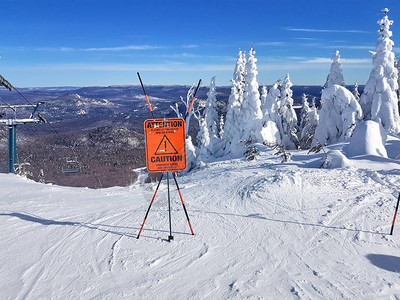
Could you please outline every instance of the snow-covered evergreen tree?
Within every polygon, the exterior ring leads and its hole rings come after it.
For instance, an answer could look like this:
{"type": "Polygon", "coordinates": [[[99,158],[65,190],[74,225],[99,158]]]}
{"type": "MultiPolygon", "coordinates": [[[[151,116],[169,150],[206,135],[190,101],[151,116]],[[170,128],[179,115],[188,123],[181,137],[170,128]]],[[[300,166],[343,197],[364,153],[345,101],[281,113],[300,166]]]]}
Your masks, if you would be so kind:
{"type": "Polygon", "coordinates": [[[224,131],[224,116],[225,115],[221,114],[219,124],[219,138],[222,139],[224,131]]]}
{"type": "Polygon", "coordinates": [[[331,58],[333,62],[332,62],[330,70],[330,72],[328,75],[327,80],[324,86],[324,88],[329,87],[336,84],[344,87],[345,85],[341,67],[339,51],[335,49],[334,54],[331,58]]]}
{"type": "Polygon", "coordinates": [[[282,123],[282,127],[281,138],[282,146],[286,149],[296,149],[298,146],[298,141],[297,134],[298,128],[297,123],[298,121],[297,116],[293,108],[293,93],[291,89],[292,85],[290,78],[288,73],[282,83],[280,97],[280,104],[279,113],[281,117],[282,123]]]}
{"type": "Polygon", "coordinates": [[[259,87],[256,77],[258,73],[256,64],[257,60],[254,56],[255,52],[252,46],[248,54],[248,57],[245,68],[246,72],[245,77],[245,84],[243,97],[242,110],[242,128],[243,128],[241,140],[246,141],[252,143],[261,143],[265,140],[262,135],[262,128],[263,130],[262,121],[263,116],[262,114],[261,107],[260,94],[258,89],[259,87]]]}
{"type": "Polygon", "coordinates": [[[317,108],[316,103],[316,97],[313,97],[311,104],[311,108],[317,108]]]}
{"type": "Polygon", "coordinates": [[[266,85],[262,86],[261,91],[261,110],[263,113],[264,116],[264,111],[266,111],[267,101],[266,103],[267,99],[268,91],[266,86],[264,86],[266,85]]]}
{"type": "Polygon", "coordinates": [[[379,123],[383,126],[387,133],[396,134],[400,133],[400,121],[398,103],[398,98],[396,93],[398,89],[398,72],[395,66],[395,56],[392,50],[394,43],[390,38],[392,35],[390,28],[394,21],[388,19],[388,9],[383,9],[384,17],[377,22],[380,25],[378,41],[376,45],[376,50],[373,59],[373,68],[360,99],[360,103],[363,110],[365,119],[375,121],[379,123]]]}
{"type": "Polygon", "coordinates": [[[197,166],[197,160],[199,149],[195,146],[194,145],[192,141],[192,137],[190,135],[186,137],[186,151],[187,167],[185,171],[183,172],[189,172],[194,168],[197,166]]]}
{"type": "Polygon", "coordinates": [[[300,114],[299,131],[300,133],[304,127],[307,121],[307,117],[310,110],[307,95],[303,93],[302,96],[302,106],[300,114]]]}
{"type": "Polygon", "coordinates": [[[196,138],[198,145],[197,165],[202,164],[203,164],[209,160],[212,156],[212,152],[210,150],[210,137],[207,124],[205,117],[200,117],[199,122],[199,124],[200,128],[196,138]]]}
{"type": "Polygon", "coordinates": [[[356,100],[359,101],[360,99],[360,95],[358,89],[358,83],[359,82],[355,81],[354,88],[353,92],[352,92],[356,100]]]}
{"type": "Polygon", "coordinates": [[[281,137],[279,128],[277,123],[279,120],[279,125],[281,125],[280,121],[280,117],[277,112],[277,104],[276,100],[279,96],[280,92],[277,88],[277,85],[274,85],[271,89],[272,93],[271,96],[268,92],[266,86],[262,86],[261,101],[261,106],[263,117],[262,121],[263,131],[264,144],[271,146],[281,143],[281,137]]]}
{"type": "Polygon", "coordinates": [[[215,75],[211,80],[209,90],[207,94],[208,98],[207,99],[205,108],[204,112],[205,120],[204,120],[207,127],[210,141],[208,145],[208,149],[211,154],[217,153],[219,147],[221,146],[219,140],[220,142],[219,135],[219,126],[218,128],[219,119],[217,109],[216,89],[215,86],[215,75]]]}
{"type": "Polygon", "coordinates": [[[319,114],[319,122],[315,131],[315,137],[313,143],[314,146],[318,143],[325,144],[323,143],[331,144],[349,139],[357,124],[362,119],[362,111],[360,105],[351,92],[344,87],[337,85],[333,85],[322,90],[321,100],[322,104],[319,114]]]}
{"type": "Polygon", "coordinates": [[[246,72],[245,67],[247,59],[246,56],[246,52],[244,52],[239,49],[239,50],[235,67],[232,80],[236,82],[238,85],[238,92],[240,96],[240,99],[242,99],[244,91],[245,81],[245,74],[246,72]]]}
{"type": "Polygon", "coordinates": [[[241,136],[241,107],[243,99],[244,87],[244,82],[245,66],[246,58],[245,53],[239,50],[236,63],[235,69],[233,74],[231,92],[228,100],[227,111],[224,126],[224,132],[222,140],[223,140],[224,154],[227,154],[233,152],[230,150],[235,150],[240,140],[241,136]]]}
{"type": "Polygon", "coordinates": [[[279,116],[278,109],[279,111],[278,102],[280,96],[279,83],[280,82],[276,82],[271,88],[269,92],[266,96],[265,98],[265,102],[262,108],[263,118],[263,122],[270,120],[274,121],[277,125],[281,123],[280,114],[279,116]]]}
{"type": "MultiPolygon", "coordinates": [[[[399,102],[400,100],[400,59],[396,58],[395,59],[395,66],[398,72],[398,87],[399,87],[397,91],[397,95],[399,99],[399,102]]],[[[400,108],[400,102],[399,103],[399,110],[400,108]]]]}
{"type": "Polygon", "coordinates": [[[311,148],[311,145],[314,138],[315,132],[315,130],[318,124],[319,118],[318,111],[315,105],[315,100],[314,100],[311,107],[309,109],[304,121],[304,126],[301,131],[299,141],[300,145],[300,149],[307,149],[311,148]]]}
{"type": "MultiPolygon", "coordinates": [[[[190,125],[190,119],[193,114],[194,116],[194,107],[193,104],[189,112],[186,116],[185,123],[186,145],[187,169],[183,172],[189,172],[197,165],[197,161],[198,149],[193,143],[191,138],[188,134],[189,129],[190,125]]],[[[184,106],[184,111],[183,113],[180,111],[178,103],[175,103],[175,106],[170,106],[171,108],[176,114],[178,118],[184,118],[184,114],[188,111],[190,103],[193,97],[194,93],[194,88],[195,87],[194,83],[188,91],[186,97],[185,101],[182,96],[180,99],[184,106]]]]}

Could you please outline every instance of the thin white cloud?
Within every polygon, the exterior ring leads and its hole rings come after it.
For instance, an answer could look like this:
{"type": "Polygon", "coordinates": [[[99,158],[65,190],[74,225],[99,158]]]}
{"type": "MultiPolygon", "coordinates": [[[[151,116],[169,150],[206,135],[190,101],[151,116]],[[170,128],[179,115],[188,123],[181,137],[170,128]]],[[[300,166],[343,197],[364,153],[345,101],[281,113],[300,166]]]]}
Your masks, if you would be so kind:
{"type": "Polygon", "coordinates": [[[166,47],[157,46],[143,45],[126,45],[128,46],[112,47],[108,47],[88,48],[84,48],[80,50],[85,51],[90,51],[88,52],[94,51],[94,52],[98,51],[105,52],[109,51],[112,52],[121,51],[140,50],[144,50],[161,49],[166,47]]]}
{"type": "Polygon", "coordinates": [[[35,48],[36,51],[51,51],[64,52],[68,52],[75,51],[77,50],[71,47],[38,47],[40,48],[35,48]]]}
{"type": "Polygon", "coordinates": [[[195,48],[199,48],[199,45],[193,44],[190,44],[186,45],[182,45],[182,48],[191,49],[195,48]]]}
{"type": "Polygon", "coordinates": [[[280,42],[276,41],[274,42],[258,42],[254,44],[256,46],[254,47],[261,46],[285,46],[289,44],[285,42],[280,42]]]}
{"type": "Polygon", "coordinates": [[[326,48],[339,49],[345,49],[362,50],[370,50],[375,49],[375,46],[361,45],[338,45],[334,46],[326,46],[326,48]]]}
{"type": "Polygon", "coordinates": [[[315,41],[319,39],[316,38],[302,37],[298,38],[293,38],[296,40],[300,40],[315,41]]]}
{"type": "MultiPolygon", "coordinates": [[[[301,63],[306,64],[323,64],[332,63],[332,60],[329,58],[324,58],[318,57],[312,59],[301,61],[301,63]]],[[[341,61],[341,63],[346,64],[369,64],[371,63],[371,59],[350,59],[342,58],[341,61]]]]}
{"type": "Polygon", "coordinates": [[[115,52],[126,51],[143,50],[162,49],[167,47],[158,46],[144,45],[126,45],[128,46],[112,47],[98,47],[84,48],[62,47],[39,47],[34,49],[34,50],[39,51],[47,51],[68,52],[78,51],[93,52],[115,52]]]}
{"type": "Polygon", "coordinates": [[[232,71],[234,67],[230,64],[206,64],[200,65],[190,64],[186,64],[178,62],[168,62],[170,63],[156,64],[106,64],[108,63],[100,64],[89,64],[84,63],[70,64],[59,64],[37,65],[29,66],[13,67],[13,70],[26,71],[57,71],[61,72],[66,71],[66,72],[73,71],[98,71],[111,72],[115,71],[120,72],[154,71],[159,72],[177,72],[210,71],[232,71]]]}
{"type": "Polygon", "coordinates": [[[321,29],[303,28],[298,28],[288,27],[284,27],[283,30],[301,32],[306,32],[325,33],[369,33],[371,32],[360,30],[347,30],[329,29],[321,29]]]}
{"type": "Polygon", "coordinates": [[[306,60],[307,58],[306,57],[294,56],[288,56],[290,57],[286,57],[286,59],[293,60],[306,60]]]}

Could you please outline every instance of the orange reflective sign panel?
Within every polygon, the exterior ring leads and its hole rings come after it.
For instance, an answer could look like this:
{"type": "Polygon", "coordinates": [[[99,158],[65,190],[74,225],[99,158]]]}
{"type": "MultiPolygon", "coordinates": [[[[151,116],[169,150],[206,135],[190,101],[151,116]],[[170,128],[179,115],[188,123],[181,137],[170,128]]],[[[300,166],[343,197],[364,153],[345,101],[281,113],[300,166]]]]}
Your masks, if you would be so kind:
{"type": "Polygon", "coordinates": [[[149,172],[177,171],[186,170],[186,147],[185,124],[184,120],[181,118],[173,118],[171,119],[152,119],[146,120],[144,124],[145,134],[147,168],[149,172]]]}

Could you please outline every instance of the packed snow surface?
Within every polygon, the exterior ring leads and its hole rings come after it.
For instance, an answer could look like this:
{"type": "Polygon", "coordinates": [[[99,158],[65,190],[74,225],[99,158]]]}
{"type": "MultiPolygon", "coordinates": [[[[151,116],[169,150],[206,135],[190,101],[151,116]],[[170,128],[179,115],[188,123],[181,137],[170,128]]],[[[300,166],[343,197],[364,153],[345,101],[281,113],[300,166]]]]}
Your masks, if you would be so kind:
{"type": "MultiPolygon", "coordinates": [[[[0,174],[0,240],[0,299],[11,299],[248,299],[400,299],[400,222],[395,228],[393,236],[389,234],[400,185],[400,161],[394,158],[400,148],[400,140],[391,137],[386,144],[388,158],[369,155],[353,157],[344,168],[319,169],[324,153],[306,155],[306,151],[293,151],[292,161],[283,164],[274,151],[263,148],[256,160],[232,159],[221,159],[178,178],[179,183],[195,234],[191,234],[178,194],[170,177],[171,189],[173,242],[166,241],[169,234],[166,179],[162,183],[140,238],[136,238],[156,185],[138,182],[130,187],[119,187],[95,190],[54,186],[35,183],[13,175],[0,174]]],[[[327,146],[327,151],[341,151],[345,144],[327,146]]]]}

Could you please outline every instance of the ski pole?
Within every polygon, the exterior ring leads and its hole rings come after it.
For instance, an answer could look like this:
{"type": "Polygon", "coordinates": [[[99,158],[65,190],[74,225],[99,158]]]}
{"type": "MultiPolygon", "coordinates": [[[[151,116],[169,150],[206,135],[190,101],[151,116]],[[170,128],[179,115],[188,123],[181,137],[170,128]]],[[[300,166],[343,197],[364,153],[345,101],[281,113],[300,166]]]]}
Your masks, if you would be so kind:
{"type": "Polygon", "coordinates": [[[186,118],[189,113],[195,98],[197,92],[201,83],[201,79],[200,79],[197,86],[192,99],[187,112],[186,112],[184,120],[185,118],[186,120],[186,118]]]}
{"type": "Polygon", "coordinates": [[[139,72],[137,72],[138,77],[140,81],[144,94],[148,104],[150,110],[152,115],[153,119],[155,119],[152,107],[149,100],[147,95],[143,84],[140,76],[139,72]]]}
{"type": "Polygon", "coordinates": [[[172,234],[172,229],[171,212],[171,207],[170,194],[169,177],[169,171],[167,171],[167,178],[168,196],[168,202],[169,220],[169,225],[170,235],[168,237],[168,241],[172,241],[174,238],[172,234]]]}
{"type": "Polygon", "coordinates": [[[391,229],[390,234],[391,236],[393,233],[394,227],[396,218],[398,211],[400,199],[400,194],[399,192],[399,196],[398,198],[395,212],[393,220],[391,229]]]}
{"type": "Polygon", "coordinates": [[[162,172],[162,174],[157,186],[154,194],[150,204],[147,211],[143,222],[141,228],[137,237],[138,240],[142,231],[148,215],[151,207],[158,191],[161,181],[164,175],[164,172],[162,172]]]}
{"type": "Polygon", "coordinates": [[[177,181],[175,172],[172,172],[174,180],[178,190],[180,197],[184,210],[185,214],[187,218],[188,223],[192,234],[193,236],[194,234],[189,217],[185,206],[181,192],[177,181]]]}

